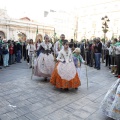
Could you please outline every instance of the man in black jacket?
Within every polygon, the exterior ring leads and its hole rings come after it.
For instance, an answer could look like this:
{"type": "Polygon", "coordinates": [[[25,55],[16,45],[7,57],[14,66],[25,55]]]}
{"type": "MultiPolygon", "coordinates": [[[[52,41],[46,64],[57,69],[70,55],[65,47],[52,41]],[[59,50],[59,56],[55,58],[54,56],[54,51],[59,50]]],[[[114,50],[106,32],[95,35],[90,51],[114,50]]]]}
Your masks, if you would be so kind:
{"type": "Polygon", "coordinates": [[[100,42],[100,38],[96,38],[97,42],[94,48],[95,50],[95,58],[96,66],[97,70],[100,70],[100,61],[102,49],[102,43],[100,42]]]}
{"type": "Polygon", "coordinates": [[[21,63],[21,54],[22,46],[20,42],[17,42],[16,46],[17,58],[18,59],[16,59],[18,63],[21,63]]]}

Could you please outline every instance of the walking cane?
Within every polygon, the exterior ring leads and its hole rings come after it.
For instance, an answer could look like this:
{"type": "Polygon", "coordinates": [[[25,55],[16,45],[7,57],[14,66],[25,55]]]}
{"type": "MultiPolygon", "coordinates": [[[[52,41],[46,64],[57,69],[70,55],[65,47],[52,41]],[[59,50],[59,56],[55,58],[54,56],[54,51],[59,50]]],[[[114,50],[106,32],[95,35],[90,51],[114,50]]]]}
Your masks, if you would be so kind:
{"type": "Polygon", "coordinates": [[[32,54],[32,69],[31,80],[32,80],[34,72],[34,66],[33,68],[34,64],[34,54],[32,54]]]}
{"type": "MultiPolygon", "coordinates": [[[[87,84],[87,90],[88,88],[88,80],[87,67],[87,63],[85,66],[86,66],[86,72],[87,84]]],[[[87,62],[87,52],[85,52],[85,58],[86,64],[87,62]]]]}

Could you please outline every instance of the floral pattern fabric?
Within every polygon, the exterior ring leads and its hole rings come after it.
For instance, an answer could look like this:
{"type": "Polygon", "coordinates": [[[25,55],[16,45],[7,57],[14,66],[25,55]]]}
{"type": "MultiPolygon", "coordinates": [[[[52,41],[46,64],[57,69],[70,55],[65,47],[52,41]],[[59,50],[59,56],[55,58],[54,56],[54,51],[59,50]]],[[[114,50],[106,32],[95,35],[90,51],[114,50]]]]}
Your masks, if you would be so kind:
{"type": "Polygon", "coordinates": [[[120,120],[120,79],[118,79],[111,87],[108,91],[103,100],[101,105],[101,109],[105,115],[116,120],[120,120]]]}
{"type": "MultiPolygon", "coordinates": [[[[61,76],[58,72],[58,65],[60,68],[60,63],[57,63],[55,68],[52,74],[50,82],[52,84],[55,86],[57,87],[55,88],[64,88],[62,89],[67,88],[78,88],[81,84],[80,80],[78,76],[78,74],[75,69],[75,75],[72,79],[72,76],[70,80],[66,80],[66,78],[65,80],[66,76],[69,76],[69,72],[66,72],[68,70],[68,71],[72,71],[72,69],[68,69],[69,68],[64,69],[67,70],[63,72],[65,72],[64,74],[64,78],[63,75],[61,78],[61,76]]],[[[66,63],[61,63],[64,64],[66,63]]],[[[73,67],[75,67],[74,65],[73,67]]]]}
{"type": "Polygon", "coordinates": [[[73,62],[70,62],[65,64],[61,62],[58,64],[58,68],[57,66],[58,73],[62,79],[64,79],[68,81],[74,78],[76,74],[76,69],[73,62]]]}
{"type": "Polygon", "coordinates": [[[35,71],[34,69],[34,74],[35,76],[44,77],[51,77],[51,75],[54,69],[55,65],[54,58],[52,54],[47,55],[42,53],[41,53],[37,59],[36,63],[34,67],[35,71]]]}

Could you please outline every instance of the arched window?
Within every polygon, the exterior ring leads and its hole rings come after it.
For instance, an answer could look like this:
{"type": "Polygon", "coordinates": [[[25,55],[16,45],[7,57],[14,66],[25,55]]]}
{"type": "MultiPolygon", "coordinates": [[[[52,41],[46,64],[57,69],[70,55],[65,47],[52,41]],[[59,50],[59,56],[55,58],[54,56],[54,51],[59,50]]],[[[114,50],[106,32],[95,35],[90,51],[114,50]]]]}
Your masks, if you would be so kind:
{"type": "Polygon", "coordinates": [[[0,34],[1,38],[5,39],[5,33],[2,31],[0,31],[0,34]]]}

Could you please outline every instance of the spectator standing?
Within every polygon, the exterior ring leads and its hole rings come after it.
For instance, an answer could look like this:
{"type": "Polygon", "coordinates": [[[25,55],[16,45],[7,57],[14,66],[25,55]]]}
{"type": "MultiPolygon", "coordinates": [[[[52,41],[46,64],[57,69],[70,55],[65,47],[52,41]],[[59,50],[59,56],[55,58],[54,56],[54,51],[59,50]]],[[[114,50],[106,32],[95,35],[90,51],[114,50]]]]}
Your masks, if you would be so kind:
{"type": "Polygon", "coordinates": [[[9,53],[7,41],[5,39],[3,46],[2,52],[3,56],[3,66],[6,67],[4,68],[9,67],[9,62],[8,64],[9,60],[9,53]]]}
{"type": "Polygon", "coordinates": [[[75,43],[74,42],[72,38],[69,44],[69,48],[70,47],[73,52],[75,48],[75,43]]]}
{"type": "Polygon", "coordinates": [[[107,42],[107,47],[105,51],[106,58],[105,56],[106,60],[106,66],[110,65],[109,66],[109,70],[110,69],[111,61],[111,51],[110,42],[107,42]]]}
{"type": "Polygon", "coordinates": [[[40,39],[39,39],[36,44],[37,56],[39,56],[40,52],[39,50],[41,42],[40,39]]]}
{"type": "Polygon", "coordinates": [[[21,55],[22,51],[21,53],[22,49],[22,47],[20,42],[18,40],[16,47],[16,54],[17,52],[16,56],[17,54],[16,58],[17,56],[16,61],[19,63],[21,63],[21,57],[22,59],[21,55]]]}
{"type": "Polygon", "coordinates": [[[27,45],[26,40],[23,44],[23,52],[24,62],[27,58],[27,50],[26,49],[27,45]]]}
{"type": "Polygon", "coordinates": [[[32,39],[31,38],[28,46],[27,44],[27,48],[29,57],[30,62],[29,65],[31,69],[32,67],[32,56],[34,53],[36,49],[32,39]]]}
{"type": "Polygon", "coordinates": [[[99,70],[100,70],[101,66],[100,65],[100,61],[102,49],[102,43],[100,42],[100,38],[96,38],[97,44],[96,42],[95,49],[95,55],[96,69],[99,70]]]}
{"type": "Polygon", "coordinates": [[[10,43],[9,50],[9,63],[10,65],[14,63],[13,57],[14,49],[13,43],[10,43]]]}
{"type": "MultiPolygon", "coordinates": [[[[2,44],[3,42],[1,36],[0,37],[0,65],[2,65],[2,44]]],[[[1,67],[0,67],[1,70],[3,68],[1,67]]]]}
{"type": "Polygon", "coordinates": [[[85,46],[84,41],[82,41],[81,45],[80,43],[81,55],[85,61],[85,48],[84,50],[85,46]]]}

